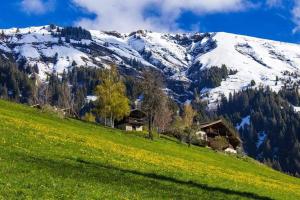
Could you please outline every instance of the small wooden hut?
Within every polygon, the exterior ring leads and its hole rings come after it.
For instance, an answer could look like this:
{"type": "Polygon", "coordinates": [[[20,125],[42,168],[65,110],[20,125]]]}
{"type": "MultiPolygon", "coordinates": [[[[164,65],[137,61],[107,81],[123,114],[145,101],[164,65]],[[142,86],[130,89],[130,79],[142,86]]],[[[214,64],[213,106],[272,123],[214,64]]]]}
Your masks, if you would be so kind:
{"type": "Polygon", "coordinates": [[[147,115],[146,117],[146,114],[144,112],[138,109],[135,109],[131,111],[128,117],[126,117],[121,121],[117,123],[117,127],[123,130],[128,131],[143,131],[143,127],[145,124],[147,115]]]}

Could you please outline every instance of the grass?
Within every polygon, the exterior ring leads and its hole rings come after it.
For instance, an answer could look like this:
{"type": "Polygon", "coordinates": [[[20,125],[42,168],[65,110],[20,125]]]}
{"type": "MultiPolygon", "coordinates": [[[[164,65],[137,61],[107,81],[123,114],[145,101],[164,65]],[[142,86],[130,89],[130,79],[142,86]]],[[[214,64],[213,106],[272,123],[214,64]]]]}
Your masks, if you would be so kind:
{"type": "Polygon", "coordinates": [[[166,138],[157,139],[153,141],[149,141],[140,135],[132,134],[70,119],[60,119],[56,117],[22,105],[0,101],[0,199],[227,199],[300,199],[300,180],[275,171],[249,158],[240,159],[236,157],[215,152],[206,148],[188,147],[166,138]]]}

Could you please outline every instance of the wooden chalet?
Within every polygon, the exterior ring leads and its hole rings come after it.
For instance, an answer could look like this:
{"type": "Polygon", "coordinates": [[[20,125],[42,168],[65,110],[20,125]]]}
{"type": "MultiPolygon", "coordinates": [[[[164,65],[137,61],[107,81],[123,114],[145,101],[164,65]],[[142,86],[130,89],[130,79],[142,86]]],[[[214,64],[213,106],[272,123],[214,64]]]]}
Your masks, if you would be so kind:
{"type": "Polygon", "coordinates": [[[147,116],[146,115],[144,112],[138,109],[135,109],[131,111],[128,117],[126,117],[121,121],[117,123],[117,127],[123,130],[130,131],[143,131],[143,127],[145,124],[147,116]]]}
{"type": "Polygon", "coordinates": [[[208,146],[211,146],[211,144],[215,137],[220,136],[226,138],[227,142],[228,140],[228,145],[224,150],[228,149],[228,151],[234,151],[240,146],[241,142],[240,138],[238,136],[234,130],[226,125],[222,120],[218,120],[212,122],[200,124],[200,130],[197,134],[202,140],[206,141],[208,146]]]}

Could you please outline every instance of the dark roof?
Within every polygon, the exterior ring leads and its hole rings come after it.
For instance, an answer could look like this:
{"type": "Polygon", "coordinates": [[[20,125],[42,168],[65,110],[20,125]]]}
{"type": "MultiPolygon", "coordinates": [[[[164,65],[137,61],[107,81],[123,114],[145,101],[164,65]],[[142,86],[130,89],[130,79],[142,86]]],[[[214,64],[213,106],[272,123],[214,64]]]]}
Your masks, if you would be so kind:
{"type": "Polygon", "coordinates": [[[138,109],[135,109],[131,111],[129,117],[133,118],[137,118],[141,119],[146,118],[147,114],[142,111],[138,109]]]}
{"type": "Polygon", "coordinates": [[[137,126],[141,126],[145,124],[147,115],[142,111],[138,109],[135,109],[130,112],[129,116],[126,117],[117,123],[117,124],[121,125],[119,124],[128,124],[137,126]]]}
{"type": "Polygon", "coordinates": [[[200,124],[200,129],[204,131],[207,131],[207,134],[211,135],[213,137],[219,135],[224,136],[225,133],[227,135],[225,136],[229,136],[229,143],[235,148],[241,144],[242,142],[242,141],[236,133],[233,128],[232,128],[225,123],[224,122],[221,118],[220,120],[218,120],[206,123],[200,124]],[[210,131],[210,128],[214,129],[212,130],[217,130],[216,132],[214,131],[210,131]],[[224,131],[225,128],[225,132],[224,131]]]}
{"type": "Polygon", "coordinates": [[[202,128],[200,129],[205,128],[216,124],[221,123],[226,126],[221,119],[216,121],[210,122],[208,122],[200,124],[200,128],[202,128]]]}
{"type": "MultiPolygon", "coordinates": [[[[201,130],[204,129],[208,128],[215,125],[219,124],[225,127],[226,127],[226,129],[232,133],[233,133],[232,127],[231,129],[226,123],[224,123],[222,119],[220,119],[215,121],[214,121],[200,124],[200,128],[201,130]]],[[[240,138],[234,133],[234,134],[239,141],[242,142],[240,138]]]]}

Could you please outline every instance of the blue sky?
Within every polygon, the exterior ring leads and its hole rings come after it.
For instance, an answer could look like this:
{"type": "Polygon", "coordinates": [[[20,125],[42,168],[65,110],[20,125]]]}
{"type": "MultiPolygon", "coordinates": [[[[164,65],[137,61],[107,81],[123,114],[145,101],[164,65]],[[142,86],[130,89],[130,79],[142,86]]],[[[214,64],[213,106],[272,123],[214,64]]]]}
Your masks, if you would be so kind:
{"type": "Polygon", "coordinates": [[[155,31],[185,32],[196,31],[221,31],[247,35],[283,41],[300,43],[300,1],[296,0],[192,0],[91,0],[12,0],[2,3],[0,9],[0,28],[36,26],[54,23],[62,26],[73,25],[80,25],[90,29],[115,30],[126,32],[139,29],[151,29],[155,31]]]}

